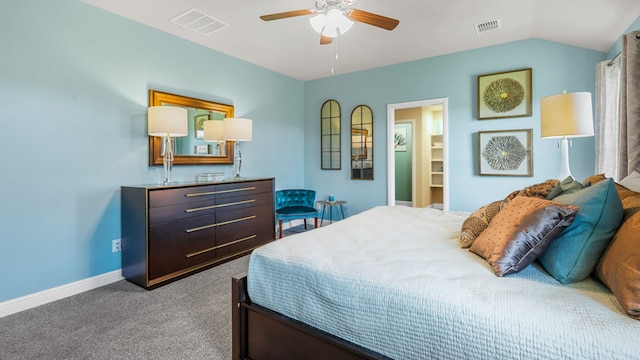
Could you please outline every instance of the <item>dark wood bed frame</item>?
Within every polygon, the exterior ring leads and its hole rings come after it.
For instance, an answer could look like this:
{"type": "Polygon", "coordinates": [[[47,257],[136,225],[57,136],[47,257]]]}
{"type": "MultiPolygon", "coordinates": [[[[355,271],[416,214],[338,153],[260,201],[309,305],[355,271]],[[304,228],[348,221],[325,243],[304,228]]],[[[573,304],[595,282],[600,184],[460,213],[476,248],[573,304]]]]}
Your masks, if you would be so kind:
{"type": "Polygon", "coordinates": [[[389,358],[362,347],[354,344],[258,305],[251,302],[247,292],[247,281],[246,277],[232,279],[232,360],[285,360],[289,359],[322,360],[354,360],[359,359],[380,360],[389,358]]]}

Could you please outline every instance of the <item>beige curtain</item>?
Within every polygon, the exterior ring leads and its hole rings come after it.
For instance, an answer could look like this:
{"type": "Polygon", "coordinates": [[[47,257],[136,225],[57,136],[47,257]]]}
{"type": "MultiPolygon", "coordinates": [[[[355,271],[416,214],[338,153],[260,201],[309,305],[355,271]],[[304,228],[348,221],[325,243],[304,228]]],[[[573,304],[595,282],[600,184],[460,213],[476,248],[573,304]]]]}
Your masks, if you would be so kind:
{"type": "Polygon", "coordinates": [[[603,174],[607,177],[614,178],[617,182],[619,170],[619,126],[620,82],[620,57],[618,56],[612,60],[608,60],[601,62],[596,65],[596,85],[595,108],[595,144],[596,148],[595,157],[596,162],[595,169],[595,174],[603,174]]]}
{"type": "Polygon", "coordinates": [[[620,180],[635,170],[640,172],[640,31],[636,31],[623,35],[622,42],[621,69],[620,104],[620,124],[619,133],[620,145],[619,149],[620,155],[620,165],[618,171],[618,177],[620,180]]]}

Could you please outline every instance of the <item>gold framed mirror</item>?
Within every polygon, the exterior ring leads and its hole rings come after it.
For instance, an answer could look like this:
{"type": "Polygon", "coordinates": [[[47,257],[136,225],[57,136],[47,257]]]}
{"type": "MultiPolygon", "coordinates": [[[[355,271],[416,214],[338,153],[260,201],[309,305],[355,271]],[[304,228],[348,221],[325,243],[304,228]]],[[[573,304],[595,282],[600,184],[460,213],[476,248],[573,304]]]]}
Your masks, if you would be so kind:
{"type": "Polygon", "coordinates": [[[373,117],[372,110],[366,105],[360,105],[355,107],[351,114],[351,180],[373,180],[374,176],[373,151],[373,117]]]}
{"type": "MultiPolygon", "coordinates": [[[[223,141],[218,143],[206,142],[204,138],[204,120],[216,120],[221,121],[225,118],[230,118],[234,116],[234,106],[230,105],[153,90],[149,90],[149,106],[159,106],[164,105],[184,107],[188,110],[189,130],[188,136],[175,139],[175,146],[174,165],[200,165],[223,164],[233,164],[233,143],[223,141]]],[[[163,165],[163,142],[161,137],[149,136],[149,165],[163,165]]]]}

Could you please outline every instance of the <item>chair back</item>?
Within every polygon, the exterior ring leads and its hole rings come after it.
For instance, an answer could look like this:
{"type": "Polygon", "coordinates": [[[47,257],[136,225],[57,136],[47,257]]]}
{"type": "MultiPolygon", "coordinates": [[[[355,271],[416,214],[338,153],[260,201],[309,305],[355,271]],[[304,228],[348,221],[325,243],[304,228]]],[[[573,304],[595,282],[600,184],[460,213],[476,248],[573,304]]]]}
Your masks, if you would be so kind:
{"type": "Polygon", "coordinates": [[[288,189],[284,190],[280,190],[276,191],[276,210],[286,207],[300,206],[314,208],[316,193],[314,190],[298,189],[288,189]]]}

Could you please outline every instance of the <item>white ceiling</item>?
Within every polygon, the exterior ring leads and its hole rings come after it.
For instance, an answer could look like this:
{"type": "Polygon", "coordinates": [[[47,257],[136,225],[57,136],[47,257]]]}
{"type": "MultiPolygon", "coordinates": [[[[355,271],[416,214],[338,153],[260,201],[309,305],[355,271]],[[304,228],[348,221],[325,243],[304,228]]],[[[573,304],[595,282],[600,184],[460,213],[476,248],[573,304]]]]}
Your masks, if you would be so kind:
{"type": "MultiPolygon", "coordinates": [[[[352,7],[400,20],[396,30],[389,31],[358,22],[344,35],[338,38],[337,45],[338,61],[334,63],[335,74],[341,74],[530,38],[538,38],[595,50],[606,52],[632,23],[640,16],[640,0],[360,0],[352,7]],[[499,19],[503,27],[499,30],[476,34],[474,24],[499,19]]],[[[260,20],[259,15],[295,10],[314,8],[315,0],[81,0],[84,2],[240,59],[300,80],[309,80],[331,76],[333,45],[319,45],[319,36],[308,24],[309,15],[267,22],[260,20]],[[227,24],[225,28],[205,36],[170,22],[175,17],[191,9],[197,9],[227,24]]]]}

